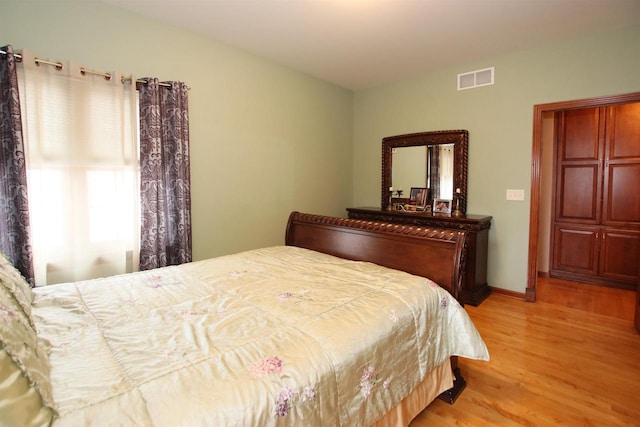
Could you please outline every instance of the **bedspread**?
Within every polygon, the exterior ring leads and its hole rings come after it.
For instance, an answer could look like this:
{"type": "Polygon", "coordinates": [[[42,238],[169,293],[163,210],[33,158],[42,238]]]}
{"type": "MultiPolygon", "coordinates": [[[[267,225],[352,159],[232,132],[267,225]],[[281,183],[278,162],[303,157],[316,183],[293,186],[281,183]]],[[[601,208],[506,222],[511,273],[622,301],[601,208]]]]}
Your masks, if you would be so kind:
{"type": "Polygon", "coordinates": [[[277,246],[166,268],[102,279],[36,288],[33,311],[39,336],[48,343],[53,392],[60,416],[53,425],[118,425],[193,426],[320,425],[367,426],[378,419],[410,393],[431,368],[446,361],[452,355],[488,360],[487,349],[464,309],[443,289],[423,278],[368,263],[349,261],[305,249],[277,246]]]}

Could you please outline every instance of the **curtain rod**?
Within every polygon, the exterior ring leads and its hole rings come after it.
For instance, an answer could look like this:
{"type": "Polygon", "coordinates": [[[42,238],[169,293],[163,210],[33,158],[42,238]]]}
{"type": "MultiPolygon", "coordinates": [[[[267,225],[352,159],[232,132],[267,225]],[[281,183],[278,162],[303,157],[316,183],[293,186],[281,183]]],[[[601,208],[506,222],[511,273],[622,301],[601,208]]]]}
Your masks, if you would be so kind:
{"type": "MultiPolygon", "coordinates": [[[[106,80],[110,80],[112,76],[111,74],[93,70],[82,67],[81,66],[80,70],[82,74],[89,74],[98,75],[104,77],[106,80]]],[[[48,61],[37,58],[33,58],[36,64],[44,64],[53,66],[60,71],[63,67],[62,63],[48,61]]],[[[23,59],[22,55],[18,53],[14,53],[14,57],[16,57],[19,61],[19,63],[23,59]]],[[[126,81],[132,81],[131,77],[122,77],[120,82],[124,83],[126,81]]],[[[137,79],[136,83],[148,84],[148,81],[143,79],[137,79]]],[[[171,85],[167,83],[159,82],[158,85],[166,87],[171,87],[171,85]]],[[[8,53],[0,49],[0,54],[6,55],[8,53]]],[[[186,88],[190,91],[190,86],[186,88]]]]}

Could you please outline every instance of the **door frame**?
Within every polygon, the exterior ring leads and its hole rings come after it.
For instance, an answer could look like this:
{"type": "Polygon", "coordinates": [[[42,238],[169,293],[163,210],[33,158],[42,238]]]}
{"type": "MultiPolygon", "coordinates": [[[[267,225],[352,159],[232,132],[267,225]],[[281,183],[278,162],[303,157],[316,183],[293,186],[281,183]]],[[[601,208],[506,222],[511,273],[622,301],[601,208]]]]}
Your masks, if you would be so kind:
{"type": "Polygon", "coordinates": [[[533,122],[532,157],[531,169],[530,210],[527,281],[525,300],[533,303],[536,299],[536,288],[538,271],[538,244],[540,209],[541,170],[543,137],[543,113],[582,108],[598,107],[636,102],[640,102],[640,91],[626,94],[559,102],[534,105],[533,122]]]}

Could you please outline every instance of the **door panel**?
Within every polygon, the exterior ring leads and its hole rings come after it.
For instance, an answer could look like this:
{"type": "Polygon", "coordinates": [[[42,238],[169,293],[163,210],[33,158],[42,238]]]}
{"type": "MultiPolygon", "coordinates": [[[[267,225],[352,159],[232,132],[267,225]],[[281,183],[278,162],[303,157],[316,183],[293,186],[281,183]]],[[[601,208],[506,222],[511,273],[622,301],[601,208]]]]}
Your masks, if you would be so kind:
{"type": "Polygon", "coordinates": [[[609,124],[607,134],[608,145],[607,156],[608,160],[625,159],[640,159],[640,103],[630,103],[609,108],[609,124]]]}
{"type": "Polygon", "coordinates": [[[598,222],[598,181],[599,169],[598,165],[577,165],[561,166],[558,192],[560,196],[559,203],[556,204],[558,210],[556,216],[556,221],[577,220],[593,223],[598,222]]]}
{"type": "Polygon", "coordinates": [[[638,265],[640,262],[640,232],[621,230],[611,230],[605,229],[603,233],[601,256],[601,276],[613,279],[625,281],[635,285],[638,272],[638,265]]]}
{"type": "Polygon", "coordinates": [[[554,231],[554,253],[551,266],[555,269],[570,272],[586,274],[597,274],[597,262],[598,260],[597,247],[598,228],[586,227],[578,227],[571,225],[556,225],[554,231]]]}
{"type": "Polygon", "coordinates": [[[615,225],[640,226],[640,163],[633,164],[625,163],[623,164],[610,164],[607,168],[607,178],[605,181],[605,190],[603,219],[602,223],[606,225],[615,225]]]}
{"type": "Polygon", "coordinates": [[[600,154],[599,143],[601,136],[601,129],[600,122],[603,114],[599,108],[590,108],[588,109],[582,109],[565,111],[561,113],[562,118],[560,122],[560,137],[564,142],[559,154],[561,161],[589,160],[598,161],[600,154]]]}

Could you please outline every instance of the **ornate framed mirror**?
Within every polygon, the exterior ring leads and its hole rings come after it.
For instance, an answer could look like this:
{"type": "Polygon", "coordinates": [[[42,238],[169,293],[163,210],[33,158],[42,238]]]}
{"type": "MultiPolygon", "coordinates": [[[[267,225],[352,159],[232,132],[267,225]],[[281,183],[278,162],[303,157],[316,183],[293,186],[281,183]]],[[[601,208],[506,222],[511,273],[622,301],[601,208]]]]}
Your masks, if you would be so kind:
{"type": "Polygon", "coordinates": [[[381,206],[384,211],[390,204],[389,187],[400,188],[407,191],[412,187],[426,187],[430,189],[430,199],[459,199],[459,209],[466,215],[468,156],[468,130],[446,130],[408,134],[386,137],[382,141],[382,169],[381,206]]]}

